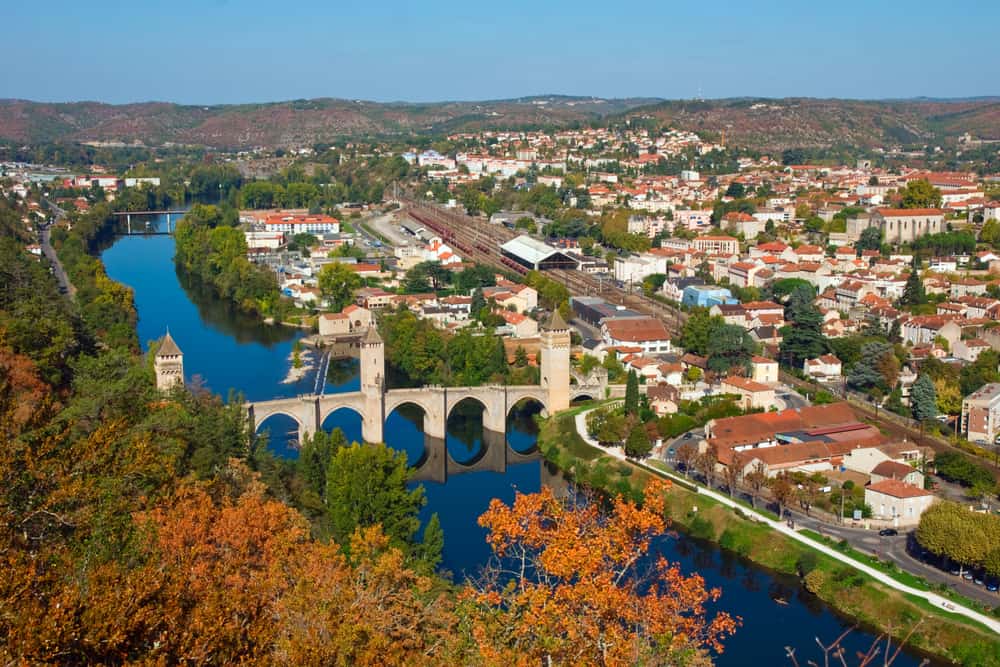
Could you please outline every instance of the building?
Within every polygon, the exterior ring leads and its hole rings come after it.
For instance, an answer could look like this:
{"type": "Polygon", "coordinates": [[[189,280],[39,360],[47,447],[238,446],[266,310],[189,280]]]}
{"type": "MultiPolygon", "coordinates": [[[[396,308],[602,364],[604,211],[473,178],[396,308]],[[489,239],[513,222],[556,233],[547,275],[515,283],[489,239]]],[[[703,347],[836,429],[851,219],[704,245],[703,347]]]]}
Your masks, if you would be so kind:
{"type": "Polygon", "coordinates": [[[1000,428],[1000,383],[989,383],[963,399],[962,405],[961,428],[969,441],[980,443],[993,443],[1000,428]]]}
{"type": "Polygon", "coordinates": [[[903,482],[920,488],[924,488],[924,476],[916,467],[892,460],[885,460],[876,465],[870,472],[871,482],[876,483],[885,480],[894,480],[903,482]]]}
{"type": "Polygon", "coordinates": [[[339,233],[341,225],[337,219],[327,215],[297,214],[285,213],[267,216],[263,224],[264,230],[268,232],[283,232],[291,234],[307,233],[314,234],[339,233]]]}
{"type": "Polygon", "coordinates": [[[669,333],[661,320],[646,316],[618,318],[605,318],[601,324],[602,338],[607,346],[634,346],[642,348],[643,353],[669,353],[672,349],[669,333]]]}
{"type": "Polygon", "coordinates": [[[891,521],[894,526],[912,526],[917,525],[923,512],[932,505],[935,499],[931,492],[904,482],[892,479],[888,479],[869,484],[865,489],[865,503],[872,508],[873,518],[884,521],[891,521]]]}
{"type": "Polygon", "coordinates": [[[372,315],[370,310],[354,304],[346,306],[340,313],[324,313],[319,316],[319,335],[324,336],[358,333],[367,329],[372,325],[372,315]]]}
{"type": "Polygon", "coordinates": [[[838,381],[842,375],[842,362],[834,355],[828,353],[817,358],[805,360],[803,364],[803,371],[807,377],[814,379],[820,382],[829,382],[838,381]]]}
{"type": "Polygon", "coordinates": [[[767,384],[776,384],[779,380],[779,365],[777,361],[772,359],[755,355],[751,359],[751,379],[756,382],[767,384]]]}
{"type": "Polygon", "coordinates": [[[569,327],[565,323],[557,308],[550,320],[540,331],[540,349],[541,353],[540,372],[540,384],[549,394],[548,410],[551,414],[568,408],[570,404],[569,394],[570,380],[570,359],[571,339],[569,327]]]}
{"type": "Polygon", "coordinates": [[[598,297],[574,296],[570,298],[571,309],[576,317],[593,326],[598,327],[607,318],[644,317],[639,313],[628,309],[623,306],[611,304],[598,297]]]}
{"type": "Polygon", "coordinates": [[[751,409],[767,410],[774,405],[775,392],[773,387],[746,378],[733,376],[725,378],[721,383],[721,392],[729,394],[735,394],[740,396],[740,402],[744,410],[751,409]]]}
{"type": "Polygon", "coordinates": [[[158,390],[165,391],[176,385],[184,385],[183,354],[168,331],[161,340],[154,357],[154,368],[156,376],[156,386],[158,390]]]}
{"type": "Polygon", "coordinates": [[[709,254],[716,255],[724,254],[727,255],[736,255],[739,251],[739,240],[733,237],[724,235],[717,235],[715,236],[704,236],[696,238],[692,241],[692,245],[695,249],[709,254]]]}
{"type": "Polygon", "coordinates": [[[887,243],[909,243],[924,235],[940,233],[944,231],[944,211],[937,209],[886,209],[875,209],[871,215],[870,220],[871,226],[878,226],[882,232],[883,238],[887,243]]]}
{"type": "Polygon", "coordinates": [[[710,307],[721,304],[737,304],[738,302],[732,295],[729,289],[722,287],[703,285],[690,285],[685,287],[682,293],[681,303],[685,305],[703,307],[710,307]]]}
{"type": "Polygon", "coordinates": [[[568,254],[526,235],[521,235],[501,245],[501,252],[505,259],[523,267],[533,270],[562,269],[578,269],[578,262],[568,254]]]}

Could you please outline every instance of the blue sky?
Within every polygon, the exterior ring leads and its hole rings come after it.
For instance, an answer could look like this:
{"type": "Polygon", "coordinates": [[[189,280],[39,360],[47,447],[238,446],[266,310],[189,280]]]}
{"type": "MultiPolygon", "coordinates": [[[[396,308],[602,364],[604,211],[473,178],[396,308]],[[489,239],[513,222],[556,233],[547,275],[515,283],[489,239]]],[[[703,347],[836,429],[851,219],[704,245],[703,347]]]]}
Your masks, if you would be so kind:
{"type": "Polygon", "coordinates": [[[156,100],[198,104],[252,102],[318,97],[421,101],[495,99],[550,93],[609,97],[642,96],[673,98],[751,96],[794,96],[876,98],[924,96],[949,97],[999,94],[1000,51],[995,40],[1000,4],[989,0],[826,2],[776,0],[764,3],[710,1],[602,2],[551,0],[488,2],[425,2],[313,0],[132,0],[128,2],[47,0],[41,3],[3,0],[5,67],[0,70],[0,96],[47,101],[96,100],[117,103],[156,100]]]}

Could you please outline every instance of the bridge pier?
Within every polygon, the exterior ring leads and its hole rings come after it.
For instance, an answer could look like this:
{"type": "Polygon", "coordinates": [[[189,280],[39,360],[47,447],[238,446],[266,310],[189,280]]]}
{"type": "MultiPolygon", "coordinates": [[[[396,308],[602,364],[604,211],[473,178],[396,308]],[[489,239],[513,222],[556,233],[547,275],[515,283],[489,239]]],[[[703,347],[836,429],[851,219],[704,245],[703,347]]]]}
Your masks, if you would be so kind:
{"type": "Polygon", "coordinates": [[[131,235],[131,216],[129,213],[126,217],[127,225],[127,229],[128,235],[131,235]]]}

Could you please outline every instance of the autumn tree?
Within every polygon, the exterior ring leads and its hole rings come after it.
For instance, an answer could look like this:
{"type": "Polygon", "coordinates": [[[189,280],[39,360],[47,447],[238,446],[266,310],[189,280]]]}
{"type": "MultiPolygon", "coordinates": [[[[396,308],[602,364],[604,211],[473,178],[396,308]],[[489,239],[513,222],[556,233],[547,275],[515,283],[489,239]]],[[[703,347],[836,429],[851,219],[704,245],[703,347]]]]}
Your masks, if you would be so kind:
{"type": "Polygon", "coordinates": [[[794,501],[798,494],[798,490],[791,478],[787,473],[783,472],[770,479],[769,485],[771,493],[778,505],[779,509],[779,517],[783,517],[785,509],[788,506],[794,501]]]}
{"type": "Polygon", "coordinates": [[[723,476],[730,497],[734,496],[737,487],[740,481],[743,477],[743,468],[746,463],[745,455],[741,452],[733,451],[731,461],[724,467],[723,476]]]}
{"type": "Polygon", "coordinates": [[[922,179],[908,181],[906,186],[901,192],[902,197],[901,202],[902,208],[912,209],[915,208],[935,208],[941,205],[942,198],[940,190],[932,186],[929,181],[922,179]]]}
{"type": "Polygon", "coordinates": [[[759,496],[761,491],[767,486],[768,481],[766,465],[761,461],[757,461],[751,470],[745,475],[744,480],[751,490],[751,496],[752,506],[756,509],[756,501],[759,496]]]}
{"type": "Polygon", "coordinates": [[[698,456],[698,452],[697,447],[690,443],[686,442],[678,447],[675,455],[677,462],[683,469],[685,476],[691,471],[698,456]]]}
{"type": "Polygon", "coordinates": [[[706,449],[697,456],[694,463],[697,470],[701,473],[707,485],[710,489],[713,485],[716,473],[716,465],[718,462],[718,451],[715,444],[709,444],[706,449]]]}
{"type": "Polygon", "coordinates": [[[482,662],[494,665],[581,664],[622,665],[709,665],[709,651],[722,651],[724,639],[735,631],[739,621],[722,612],[710,617],[704,606],[720,598],[719,589],[706,590],[700,575],[685,577],[676,566],[658,558],[652,578],[641,576],[638,565],[648,553],[653,539],[664,532],[662,484],[650,483],[642,507],[620,497],[611,500],[611,510],[603,511],[601,503],[584,501],[575,504],[557,499],[548,487],[533,495],[518,494],[510,507],[495,498],[479,523],[488,530],[487,540],[495,557],[484,578],[466,589],[463,606],[482,662]]]}

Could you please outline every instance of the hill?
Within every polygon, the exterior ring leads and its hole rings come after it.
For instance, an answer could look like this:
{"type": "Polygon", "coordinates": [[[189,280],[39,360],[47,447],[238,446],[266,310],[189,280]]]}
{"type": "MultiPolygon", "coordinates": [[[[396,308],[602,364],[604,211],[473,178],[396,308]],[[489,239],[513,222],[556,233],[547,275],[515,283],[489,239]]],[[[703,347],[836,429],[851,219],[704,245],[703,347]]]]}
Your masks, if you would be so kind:
{"type": "Polygon", "coordinates": [[[20,100],[0,100],[0,139],[17,142],[84,141],[117,141],[160,145],[166,143],[193,144],[224,148],[304,146],[345,137],[380,136],[406,133],[436,133],[469,130],[555,125],[589,121],[656,101],[648,98],[610,100],[559,96],[546,96],[485,102],[379,103],[358,100],[320,99],[241,105],[192,106],[157,102],[119,105],[90,102],[68,103],[43,103],[20,100]]]}
{"type": "Polygon", "coordinates": [[[1000,98],[980,98],[969,100],[928,100],[924,99],[883,101],[801,98],[779,99],[739,99],[704,101],[666,101],[630,110],[623,117],[650,117],[673,124],[681,128],[720,135],[725,131],[728,143],[768,151],[778,151],[793,147],[814,148],[842,145],[875,148],[953,139],[967,132],[980,139],[1000,139],[1000,98]]]}
{"type": "Polygon", "coordinates": [[[719,134],[725,132],[729,143],[765,151],[845,145],[867,147],[903,145],[952,140],[966,132],[983,139],[1000,139],[1000,97],[953,100],[926,99],[874,101],[805,98],[666,101],[648,98],[608,99],[560,96],[540,96],[516,99],[478,102],[388,103],[323,98],[260,104],[199,106],[155,102],[119,105],[92,102],[43,103],[20,100],[0,100],[0,140],[15,142],[137,142],[148,145],[190,144],[227,148],[304,146],[340,138],[549,126],[559,127],[606,118],[621,120],[643,117],[652,118],[686,129],[719,134]]]}

